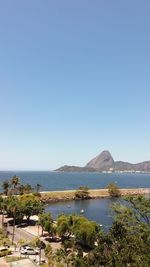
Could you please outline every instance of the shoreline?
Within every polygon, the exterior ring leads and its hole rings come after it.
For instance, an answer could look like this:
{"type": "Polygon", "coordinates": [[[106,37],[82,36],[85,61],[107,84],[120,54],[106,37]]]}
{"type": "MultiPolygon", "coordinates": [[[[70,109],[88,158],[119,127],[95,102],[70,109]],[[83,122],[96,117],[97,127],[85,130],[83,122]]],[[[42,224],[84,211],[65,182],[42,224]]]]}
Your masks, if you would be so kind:
{"type": "MultiPolygon", "coordinates": [[[[46,191],[40,192],[41,196],[41,201],[45,203],[46,204],[50,203],[67,201],[72,200],[77,200],[77,198],[75,198],[75,194],[76,190],[64,190],[62,191],[46,191]]],[[[150,188],[120,188],[119,190],[121,194],[121,196],[136,195],[150,194],[150,188]]],[[[89,189],[89,199],[93,199],[110,197],[109,192],[108,194],[108,189],[89,189]]]]}

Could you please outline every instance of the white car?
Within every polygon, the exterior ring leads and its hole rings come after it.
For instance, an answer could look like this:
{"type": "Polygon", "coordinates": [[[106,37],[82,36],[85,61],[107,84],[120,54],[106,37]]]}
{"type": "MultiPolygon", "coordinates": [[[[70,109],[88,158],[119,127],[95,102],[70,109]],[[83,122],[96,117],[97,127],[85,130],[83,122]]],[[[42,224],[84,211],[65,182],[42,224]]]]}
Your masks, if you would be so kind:
{"type": "Polygon", "coordinates": [[[21,247],[21,254],[23,254],[26,255],[24,254],[29,255],[37,255],[38,253],[39,252],[35,250],[29,246],[25,246],[21,247]]]}

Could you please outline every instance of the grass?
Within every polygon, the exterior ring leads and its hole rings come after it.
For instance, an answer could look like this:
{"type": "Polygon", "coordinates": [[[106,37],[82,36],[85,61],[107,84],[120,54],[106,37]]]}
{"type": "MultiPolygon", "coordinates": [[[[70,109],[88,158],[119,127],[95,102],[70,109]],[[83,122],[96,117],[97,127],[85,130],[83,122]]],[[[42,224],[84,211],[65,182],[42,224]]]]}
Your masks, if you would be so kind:
{"type": "Polygon", "coordinates": [[[8,263],[11,262],[20,260],[24,259],[24,257],[10,256],[6,256],[5,258],[8,263]]]}
{"type": "MultiPolygon", "coordinates": [[[[41,192],[41,200],[45,202],[57,201],[61,201],[72,200],[74,199],[76,190],[69,190],[65,191],[57,191],[41,192]]],[[[130,189],[119,189],[122,196],[131,194],[134,195],[139,194],[150,193],[150,189],[134,188],[130,189]]],[[[109,197],[108,189],[91,189],[89,191],[91,199],[92,198],[109,197]]]]}

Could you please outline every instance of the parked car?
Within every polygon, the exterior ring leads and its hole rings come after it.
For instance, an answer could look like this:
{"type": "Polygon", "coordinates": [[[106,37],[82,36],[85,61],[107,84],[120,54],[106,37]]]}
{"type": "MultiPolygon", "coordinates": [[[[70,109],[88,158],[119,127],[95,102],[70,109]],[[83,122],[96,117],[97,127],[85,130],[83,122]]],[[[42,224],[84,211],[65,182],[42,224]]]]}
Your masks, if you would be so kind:
{"type": "Polygon", "coordinates": [[[11,254],[12,253],[10,249],[6,248],[0,248],[0,257],[3,257],[11,254]]]}
{"type": "Polygon", "coordinates": [[[35,250],[29,246],[25,245],[26,246],[22,246],[21,249],[21,254],[28,255],[37,255],[38,253],[39,252],[35,250]]]}

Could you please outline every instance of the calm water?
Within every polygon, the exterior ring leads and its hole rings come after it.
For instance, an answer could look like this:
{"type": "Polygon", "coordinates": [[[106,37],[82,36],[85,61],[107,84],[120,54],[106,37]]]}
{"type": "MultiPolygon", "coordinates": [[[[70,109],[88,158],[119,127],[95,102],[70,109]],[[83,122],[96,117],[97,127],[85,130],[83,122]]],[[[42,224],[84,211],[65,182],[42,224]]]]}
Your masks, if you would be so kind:
{"type": "Polygon", "coordinates": [[[107,184],[113,181],[117,183],[119,187],[126,188],[143,187],[147,188],[146,187],[150,188],[150,174],[118,174],[112,173],[114,174],[92,173],[70,173],[48,172],[40,172],[30,171],[22,172],[24,171],[8,172],[4,172],[0,171],[0,183],[5,180],[10,178],[15,174],[20,177],[22,182],[25,183],[29,183],[33,186],[37,184],[38,183],[42,185],[42,191],[64,190],[71,189],[76,189],[80,186],[84,185],[89,187],[90,188],[105,188],[107,184]]]}
{"type": "MultiPolygon", "coordinates": [[[[139,187],[146,188],[150,188],[150,174],[113,174],[91,173],[69,173],[47,172],[21,172],[0,172],[0,183],[16,174],[16,175],[20,177],[23,183],[29,183],[33,186],[38,183],[42,185],[42,191],[63,190],[72,189],[76,189],[80,186],[86,185],[90,188],[105,188],[107,184],[113,181],[117,183],[119,187],[126,188],[134,188],[139,187]]],[[[114,201],[121,201],[118,199],[104,198],[106,199],[100,199],[80,201],[71,201],[59,203],[53,203],[46,207],[46,210],[51,212],[54,219],[57,218],[58,214],[63,213],[67,214],[78,213],[79,215],[82,208],[84,211],[84,216],[99,223],[100,224],[104,225],[104,228],[106,231],[112,222],[112,213],[110,207],[114,201]]]]}
{"type": "Polygon", "coordinates": [[[104,198],[106,199],[99,199],[87,200],[79,201],[81,200],[74,201],[70,201],[58,203],[53,203],[49,205],[46,207],[46,211],[48,211],[52,213],[54,219],[56,219],[58,215],[62,213],[67,214],[81,214],[81,210],[84,210],[84,214],[82,214],[83,215],[89,219],[95,221],[100,224],[102,224],[104,229],[107,231],[110,226],[112,222],[113,213],[111,209],[111,205],[116,202],[122,202],[120,201],[122,200],[118,199],[104,198]]]}

